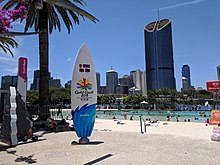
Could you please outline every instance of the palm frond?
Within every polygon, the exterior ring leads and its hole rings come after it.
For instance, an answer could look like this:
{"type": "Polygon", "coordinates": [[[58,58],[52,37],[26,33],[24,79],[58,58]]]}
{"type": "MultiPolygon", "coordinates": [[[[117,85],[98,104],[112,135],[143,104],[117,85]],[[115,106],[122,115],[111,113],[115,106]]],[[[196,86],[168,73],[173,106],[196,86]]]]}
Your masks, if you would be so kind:
{"type": "Polygon", "coordinates": [[[18,1],[16,0],[11,0],[7,2],[2,8],[3,9],[8,9],[13,8],[17,3],[18,5],[18,1]]]}
{"type": "Polygon", "coordinates": [[[59,18],[55,11],[54,7],[55,6],[51,5],[50,4],[48,12],[49,22],[49,32],[52,33],[54,27],[55,29],[58,28],[58,31],[61,31],[59,18]]]}
{"type": "Polygon", "coordinates": [[[82,5],[82,6],[86,6],[87,5],[85,1],[83,0],[75,0],[73,1],[82,5]]]}
{"type": "MultiPolygon", "coordinates": [[[[24,29],[25,33],[28,29],[29,28],[31,28],[32,27],[34,23],[36,23],[35,19],[37,19],[38,15],[39,15],[38,10],[35,9],[34,4],[32,1],[28,6],[28,7],[27,11],[28,10],[27,14],[28,12],[26,21],[25,30],[24,29]]],[[[35,31],[38,31],[38,27],[36,28],[35,26],[35,31]]]]}
{"type": "Polygon", "coordinates": [[[79,19],[74,12],[70,11],[69,12],[70,14],[75,23],[75,24],[79,24],[79,19]]]}
{"type": "Polygon", "coordinates": [[[1,34],[0,37],[0,47],[5,53],[9,53],[8,52],[13,56],[13,52],[11,51],[11,47],[13,48],[18,46],[17,42],[13,39],[12,40],[12,36],[7,36],[3,34],[1,34]]]}
{"type": "Polygon", "coordinates": [[[82,9],[78,7],[68,0],[44,0],[45,2],[56,5],[57,6],[61,7],[68,10],[73,11],[84,17],[85,17],[92,21],[96,23],[96,21],[100,21],[92,15],[82,9]]]}
{"type": "Polygon", "coordinates": [[[70,32],[70,28],[72,27],[72,23],[68,15],[66,10],[61,7],[57,6],[55,6],[57,10],[60,14],[67,28],[69,34],[70,32]]]}

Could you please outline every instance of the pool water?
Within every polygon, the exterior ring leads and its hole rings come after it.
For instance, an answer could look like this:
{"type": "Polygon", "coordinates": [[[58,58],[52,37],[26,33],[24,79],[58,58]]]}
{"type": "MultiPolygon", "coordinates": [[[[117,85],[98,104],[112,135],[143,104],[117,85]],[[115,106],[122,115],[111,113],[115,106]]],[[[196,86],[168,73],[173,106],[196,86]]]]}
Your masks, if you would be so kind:
{"type": "Polygon", "coordinates": [[[133,120],[139,120],[141,115],[144,119],[149,118],[152,120],[155,118],[156,118],[161,121],[163,121],[167,120],[167,117],[169,113],[170,115],[170,121],[177,121],[177,117],[180,122],[188,121],[193,122],[205,123],[208,119],[209,121],[211,111],[208,111],[202,112],[206,114],[202,116],[200,116],[199,112],[201,111],[163,111],[159,110],[155,111],[137,110],[119,111],[121,110],[97,110],[96,113],[96,117],[102,119],[112,119],[114,115],[116,119],[120,119],[121,120],[125,119],[124,116],[125,111],[127,114],[127,120],[129,120],[132,114],[133,116],[133,120]]]}

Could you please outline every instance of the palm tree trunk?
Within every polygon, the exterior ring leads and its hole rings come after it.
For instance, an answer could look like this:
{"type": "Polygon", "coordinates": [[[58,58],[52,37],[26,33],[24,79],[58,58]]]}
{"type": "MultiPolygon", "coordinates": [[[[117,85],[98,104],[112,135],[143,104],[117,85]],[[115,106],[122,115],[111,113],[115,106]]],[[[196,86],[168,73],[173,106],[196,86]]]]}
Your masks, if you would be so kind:
{"type": "Polygon", "coordinates": [[[48,18],[47,5],[45,2],[43,5],[43,10],[39,10],[39,32],[40,30],[39,39],[39,51],[40,71],[39,90],[39,99],[40,111],[39,118],[42,120],[46,120],[50,114],[49,113],[49,81],[48,62],[48,57],[49,59],[48,50],[49,41],[48,36],[48,18]]]}

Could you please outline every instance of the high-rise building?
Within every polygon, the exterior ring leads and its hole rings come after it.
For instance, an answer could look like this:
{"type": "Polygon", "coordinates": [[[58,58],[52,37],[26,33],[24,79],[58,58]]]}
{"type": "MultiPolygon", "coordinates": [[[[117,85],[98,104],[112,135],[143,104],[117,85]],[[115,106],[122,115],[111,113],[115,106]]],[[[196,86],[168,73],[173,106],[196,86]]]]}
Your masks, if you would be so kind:
{"type": "MultiPolygon", "coordinates": [[[[31,85],[30,89],[33,90],[39,90],[39,84],[40,74],[40,70],[35,70],[34,72],[34,76],[33,83],[31,85]]],[[[48,73],[49,79],[49,86],[51,86],[51,83],[55,83],[53,81],[53,77],[52,79],[51,74],[50,72],[48,73]]],[[[56,85],[58,81],[56,79],[55,81],[56,85]]]]}
{"type": "Polygon", "coordinates": [[[1,89],[4,90],[9,90],[9,87],[12,86],[16,87],[17,89],[17,78],[18,80],[17,76],[12,76],[8,75],[6,76],[2,76],[1,85],[1,89]]]}
{"type": "Polygon", "coordinates": [[[128,89],[129,89],[127,85],[121,85],[120,83],[120,85],[116,87],[116,94],[121,95],[127,95],[128,93],[128,89]]]}
{"type": "Polygon", "coordinates": [[[31,90],[38,90],[39,88],[39,82],[40,74],[40,70],[35,70],[34,72],[34,76],[33,83],[31,85],[31,90]]]}
{"type": "Polygon", "coordinates": [[[106,94],[106,86],[100,86],[100,94],[106,94]]]}
{"type": "Polygon", "coordinates": [[[96,76],[97,86],[97,93],[100,94],[100,73],[98,72],[96,72],[96,76]]]}
{"type": "Polygon", "coordinates": [[[187,65],[183,65],[182,70],[182,91],[186,90],[191,88],[191,84],[190,71],[190,67],[187,65]]]}
{"type": "Polygon", "coordinates": [[[69,82],[68,80],[66,84],[65,82],[65,85],[64,85],[66,89],[72,90],[71,89],[71,80],[69,80],[69,82]]]}
{"type": "Polygon", "coordinates": [[[118,74],[115,70],[111,69],[112,70],[108,70],[106,73],[106,94],[114,94],[116,93],[116,89],[118,85],[118,74]]]}
{"type": "Polygon", "coordinates": [[[218,66],[217,67],[217,77],[219,81],[220,79],[220,65],[218,66]]]}
{"type": "Polygon", "coordinates": [[[61,85],[61,80],[59,79],[55,79],[51,78],[50,81],[50,87],[59,88],[63,85],[61,85]]]}
{"type": "Polygon", "coordinates": [[[144,29],[145,44],[146,76],[147,86],[147,90],[151,90],[163,88],[167,88],[176,89],[176,87],[174,75],[174,65],[173,54],[172,37],[171,20],[167,19],[164,19],[149,23],[144,29]]]}
{"type": "Polygon", "coordinates": [[[134,70],[130,72],[130,74],[133,80],[133,87],[129,87],[130,93],[141,94],[145,95],[147,94],[146,79],[146,72],[144,71],[142,71],[139,69],[135,70],[134,70]],[[133,92],[134,91],[136,92],[133,92]]]}
{"type": "Polygon", "coordinates": [[[141,76],[141,83],[142,89],[141,90],[143,95],[147,95],[147,90],[146,77],[146,72],[144,71],[142,71],[141,76]]]}
{"type": "Polygon", "coordinates": [[[128,86],[128,88],[134,87],[133,86],[133,81],[132,77],[128,75],[125,75],[121,78],[119,78],[119,85],[122,86],[128,86]]]}

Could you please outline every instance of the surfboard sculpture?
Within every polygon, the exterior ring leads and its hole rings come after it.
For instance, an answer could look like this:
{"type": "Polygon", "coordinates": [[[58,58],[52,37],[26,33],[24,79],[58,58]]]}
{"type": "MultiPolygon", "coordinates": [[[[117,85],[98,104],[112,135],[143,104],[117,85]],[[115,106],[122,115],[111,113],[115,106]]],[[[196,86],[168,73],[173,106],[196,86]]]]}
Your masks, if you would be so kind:
{"type": "Polygon", "coordinates": [[[96,74],[93,61],[90,53],[86,45],[87,44],[83,44],[78,53],[75,60],[72,78],[71,87],[71,99],[72,117],[74,125],[75,130],[78,137],[80,137],[79,143],[89,143],[89,139],[88,138],[91,134],[94,126],[96,110],[97,98],[97,91],[96,74]]]}

